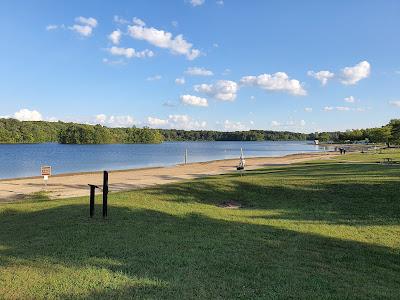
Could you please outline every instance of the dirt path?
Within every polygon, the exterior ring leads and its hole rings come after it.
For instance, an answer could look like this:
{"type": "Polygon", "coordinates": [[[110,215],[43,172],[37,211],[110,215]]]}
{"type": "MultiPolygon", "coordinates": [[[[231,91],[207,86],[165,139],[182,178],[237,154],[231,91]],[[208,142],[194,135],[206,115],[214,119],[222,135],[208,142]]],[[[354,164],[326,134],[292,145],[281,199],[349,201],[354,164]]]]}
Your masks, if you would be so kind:
{"type": "MultiPolygon", "coordinates": [[[[192,179],[212,175],[222,174],[236,171],[235,167],[238,163],[238,159],[232,159],[228,160],[221,160],[202,163],[193,163],[185,165],[180,165],[168,167],[139,169],[116,171],[110,171],[109,177],[110,189],[111,192],[136,189],[137,188],[180,181],[187,179],[192,179]]],[[[64,198],[78,196],[88,195],[88,184],[102,185],[102,172],[95,172],[91,173],[83,173],[59,175],[50,177],[46,190],[45,188],[42,177],[37,177],[18,179],[4,180],[0,180],[0,202],[10,202],[29,198],[29,195],[43,191],[48,191],[50,198],[64,198]]],[[[259,168],[271,165],[288,164],[322,158],[326,159],[337,154],[333,153],[310,153],[304,154],[289,155],[282,157],[246,158],[246,170],[259,168]]]]}

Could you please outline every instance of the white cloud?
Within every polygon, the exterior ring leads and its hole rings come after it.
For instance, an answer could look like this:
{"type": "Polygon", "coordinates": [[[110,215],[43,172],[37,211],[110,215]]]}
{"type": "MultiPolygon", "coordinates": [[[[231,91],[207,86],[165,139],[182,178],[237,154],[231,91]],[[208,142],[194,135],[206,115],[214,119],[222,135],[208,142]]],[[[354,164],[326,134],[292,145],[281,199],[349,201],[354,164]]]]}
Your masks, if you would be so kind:
{"type": "Polygon", "coordinates": [[[129,22],[129,21],[117,15],[115,15],[113,19],[115,23],[123,25],[124,24],[128,24],[129,22]]]}
{"type": "Polygon", "coordinates": [[[205,0],[190,0],[190,4],[194,7],[203,5],[205,2],[205,0]]]}
{"type": "Polygon", "coordinates": [[[322,109],[327,112],[336,110],[339,111],[350,111],[350,108],[345,106],[340,106],[334,107],[330,106],[326,106],[322,109]]]}
{"type": "Polygon", "coordinates": [[[389,104],[396,107],[400,107],[400,100],[397,100],[393,101],[389,101],[389,104]]]}
{"type": "Polygon", "coordinates": [[[98,23],[96,19],[91,17],[87,18],[81,16],[74,19],[78,23],[80,23],[89,26],[93,28],[97,27],[98,23]]]}
{"type": "Polygon", "coordinates": [[[304,108],[304,111],[307,112],[311,112],[314,110],[312,108],[308,107],[304,108]]]}
{"type": "Polygon", "coordinates": [[[172,101],[165,101],[163,104],[163,106],[168,107],[176,107],[178,104],[172,101]]]}
{"type": "Polygon", "coordinates": [[[271,123],[271,126],[276,127],[280,126],[282,124],[277,121],[273,120],[271,123]]]}
{"type": "Polygon", "coordinates": [[[222,0],[217,0],[216,3],[217,4],[222,6],[223,4],[224,6],[224,1],[222,0]]]}
{"type": "Polygon", "coordinates": [[[179,77],[181,78],[176,78],[175,81],[176,84],[181,85],[185,84],[185,78],[183,77],[179,77]]]}
{"type": "Polygon", "coordinates": [[[204,68],[200,67],[189,67],[185,72],[185,74],[193,76],[212,76],[213,74],[213,72],[204,68]]]}
{"type": "Polygon", "coordinates": [[[180,115],[177,114],[173,115],[169,115],[167,119],[162,119],[154,117],[150,117],[147,119],[149,127],[160,128],[166,128],[183,129],[188,130],[205,129],[207,125],[208,124],[204,121],[200,121],[194,120],[190,117],[187,115],[180,115]]]}
{"type": "Polygon", "coordinates": [[[181,102],[186,105],[195,106],[206,107],[208,106],[208,102],[206,98],[203,98],[191,95],[181,95],[180,98],[181,102]]]}
{"type": "Polygon", "coordinates": [[[238,87],[237,83],[233,81],[225,80],[220,80],[213,84],[204,84],[196,85],[195,84],[194,89],[196,92],[200,92],[211,96],[216,99],[223,101],[234,101],[237,95],[238,87]]]}
{"type": "Polygon", "coordinates": [[[82,36],[84,37],[88,37],[92,35],[93,30],[97,25],[98,24],[97,20],[91,17],[89,18],[81,17],[77,17],[76,19],[75,17],[75,22],[79,24],[74,24],[73,26],[69,27],[69,29],[76,32],[82,36]]]}
{"type": "Polygon", "coordinates": [[[193,48],[193,45],[185,40],[182,35],[178,35],[175,37],[173,37],[172,33],[157,29],[153,27],[145,27],[144,21],[141,26],[137,21],[136,24],[132,26],[128,26],[129,35],[133,38],[140,40],[144,40],[153,45],[157,47],[162,48],[168,49],[174,54],[180,55],[184,55],[190,60],[194,59],[200,55],[200,50],[193,48]]]}
{"type": "Polygon", "coordinates": [[[112,127],[131,127],[131,126],[139,124],[132,116],[127,115],[113,116],[115,115],[108,116],[104,114],[99,114],[95,116],[95,123],[112,127]]]}
{"type": "Polygon", "coordinates": [[[325,70],[317,72],[312,71],[308,71],[307,73],[309,77],[310,76],[320,81],[323,86],[327,84],[328,80],[334,77],[334,73],[331,72],[326,70],[325,70]]]}
{"type": "Polygon", "coordinates": [[[179,26],[179,25],[178,21],[172,21],[171,23],[174,28],[175,26],[175,28],[179,26]]]}
{"type": "Polygon", "coordinates": [[[291,120],[283,122],[280,122],[275,120],[271,122],[271,127],[276,127],[280,129],[281,130],[289,130],[294,131],[303,130],[306,125],[306,121],[304,120],[297,121],[291,120]]]}
{"type": "Polygon", "coordinates": [[[103,58],[102,61],[104,64],[111,65],[121,65],[125,64],[125,61],[123,59],[115,60],[110,60],[107,58],[103,58]]]}
{"type": "Polygon", "coordinates": [[[122,32],[118,29],[116,30],[114,30],[108,37],[109,39],[113,44],[118,45],[120,42],[120,40],[122,36],[122,32]]]}
{"type": "Polygon", "coordinates": [[[43,120],[41,113],[35,110],[23,109],[21,109],[13,115],[14,118],[21,121],[39,121],[43,120]]]}
{"type": "Polygon", "coordinates": [[[139,26],[144,27],[146,25],[144,21],[139,18],[135,17],[133,19],[133,23],[139,26]]]}
{"type": "Polygon", "coordinates": [[[49,31],[55,30],[59,28],[59,26],[57,25],[51,24],[47,26],[46,25],[46,30],[49,31]]]}
{"type": "Polygon", "coordinates": [[[99,114],[95,116],[96,122],[98,122],[100,124],[104,124],[107,120],[107,116],[104,114],[99,114]]]}
{"type": "Polygon", "coordinates": [[[158,127],[162,126],[166,126],[168,124],[168,120],[165,120],[153,117],[149,117],[148,116],[147,121],[150,126],[158,127]]]}
{"type": "Polygon", "coordinates": [[[123,48],[114,46],[108,49],[108,50],[112,55],[119,56],[124,56],[127,58],[131,58],[135,57],[138,58],[153,57],[154,55],[154,53],[150,50],[146,49],[142,51],[139,51],[139,52],[132,48],[123,48]]]}
{"type": "Polygon", "coordinates": [[[355,103],[356,100],[355,97],[351,96],[344,98],[344,101],[350,103],[355,103]]]}
{"type": "Polygon", "coordinates": [[[289,77],[286,73],[282,72],[278,72],[274,74],[262,74],[258,76],[246,76],[241,78],[240,82],[242,85],[253,86],[259,87],[265,90],[276,91],[280,91],[287,92],[293,95],[300,96],[306,95],[308,93],[304,89],[302,85],[298,80],[294,79],[289,79],[289,77]]]}
{"type": "Polygon", "coordinates": [[[363,61],[352,67],[347,67],[342,70],[342,78],[341,82],[346,85],[354,85],[359,81],[368,77],[369,77],[371,69],[370,64],[370,63],[366,61],[363,61]]]}
{"type": "Polygon", "coordinates": [[[80,25],[76,24],[68,28],[71,28],[69,29],[76,32],[82,36],[87,37],[88,37],[92,34],[93,28],[89,26],[85,25],[80,25]]]}
{"type": "Polygon", "coordinates": [[[160,75],[156,75],[148,77],[147,78],[146,80],[148,81],[152,81],[161,80],[162,78],[162,76],[160,75]]]}
{"type": "Polygon", "coordinates": [[[241,122],[234,122],[229,120],[225,120],[223,123],[223,126],[224,130],[231,131],[242,131],[249,130],[249,127],[244,124],[241,122]]]}

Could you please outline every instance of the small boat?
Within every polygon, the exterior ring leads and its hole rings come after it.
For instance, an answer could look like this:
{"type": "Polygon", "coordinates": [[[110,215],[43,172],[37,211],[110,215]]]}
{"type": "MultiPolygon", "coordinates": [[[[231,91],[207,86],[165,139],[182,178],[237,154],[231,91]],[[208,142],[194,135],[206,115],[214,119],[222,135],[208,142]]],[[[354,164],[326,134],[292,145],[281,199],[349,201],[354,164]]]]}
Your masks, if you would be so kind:
{"type": "Polygon", "coordinates": [[[239,159],[239,163],[237,167],[237,170],[244,170],[245,166],[245,161],[242,148],[241,149],[241,154],[239,159]]]}
{"type": "Polygon", "coordinates": [[[315,139],[317,140],[314,140],[314,144],[317,145],[319,145],[319,140],[315,139]]]}

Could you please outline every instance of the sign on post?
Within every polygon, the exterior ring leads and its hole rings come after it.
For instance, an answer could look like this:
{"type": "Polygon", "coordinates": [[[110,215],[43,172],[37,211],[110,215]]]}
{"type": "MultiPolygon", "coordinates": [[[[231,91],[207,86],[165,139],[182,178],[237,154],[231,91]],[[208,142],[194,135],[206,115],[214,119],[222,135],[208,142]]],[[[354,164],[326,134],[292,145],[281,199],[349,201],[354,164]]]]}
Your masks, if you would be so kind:
{"type": "Polygon", "coordinates": [[[42,166],[41,169],[41,177],[42,175],[45,182],[46,187],[47,186],[47,182],[49,178],[50,175],[51,177],[51,166],[42,166]]]}

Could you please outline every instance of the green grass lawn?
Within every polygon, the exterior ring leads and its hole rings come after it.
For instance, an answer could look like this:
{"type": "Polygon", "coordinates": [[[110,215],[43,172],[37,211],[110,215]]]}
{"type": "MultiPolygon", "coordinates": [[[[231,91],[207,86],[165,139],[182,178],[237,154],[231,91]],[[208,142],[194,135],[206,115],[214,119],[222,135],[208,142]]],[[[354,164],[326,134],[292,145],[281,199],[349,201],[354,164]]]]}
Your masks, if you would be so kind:
{"type": "Polygon", "coordinates": [[[89,219],[88,198],[54,200],[38,199],[21,203],[0,205],[0,298],[133,298],[182,299],[199,298],[286,299],[290,298],[319,299],[400,299],[400,165],[382,165],[375,163],[388,156],[400,160],[400,151],[380,154],[354,154],[331,159],[287,166],[277,166],[248,172],[242,177],[232,174],[129,192],[111,194],[109,198],[109,219],[101,220],[100,199],[97,199],[96,218],[89,219]],[[245,207],[236,210],[217,207],[224,200],[239,201],[245,207]]]}

